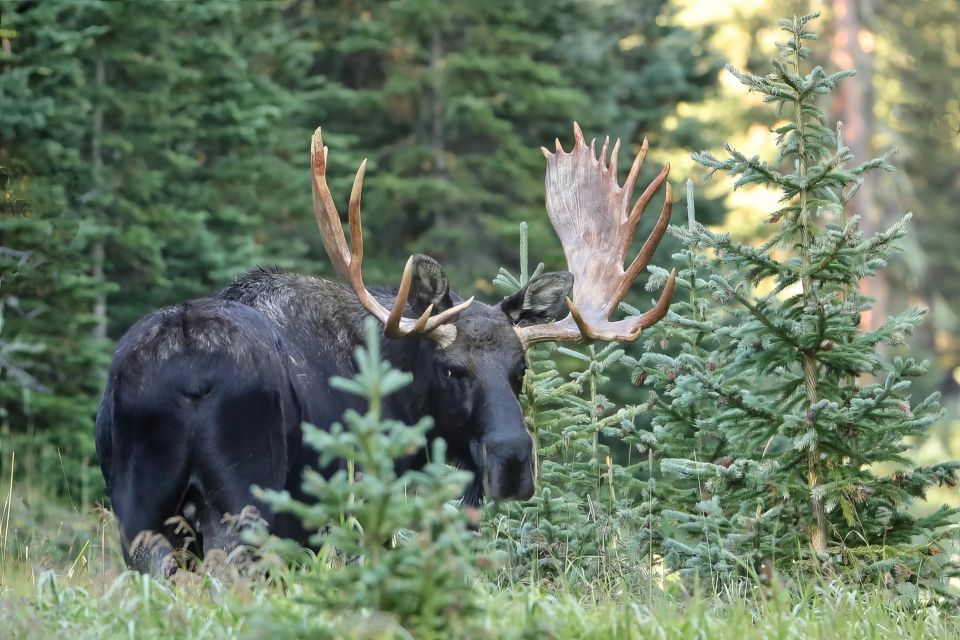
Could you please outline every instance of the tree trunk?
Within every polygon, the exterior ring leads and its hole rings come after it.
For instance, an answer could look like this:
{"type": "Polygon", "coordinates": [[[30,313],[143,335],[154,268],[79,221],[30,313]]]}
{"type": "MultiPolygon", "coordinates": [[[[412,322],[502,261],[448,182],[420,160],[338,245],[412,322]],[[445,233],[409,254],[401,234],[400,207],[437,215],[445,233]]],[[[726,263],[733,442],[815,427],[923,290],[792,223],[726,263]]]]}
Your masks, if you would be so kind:
{"type": "MultiPolygon", "coordinates": [[[[831,63],[839,69],[857,69],[857,75],[840,83],[831,109],[833,117],[843,123],[844,141],[854,155],[854,162],[861,163],[873,158],[870,141],[873,128],[873,34],[863,26],[863,18],[872,16],[872,0],[832,0],[833,28],[831,63]]],[[[877,205],[875,177],[866,176],[862,188],[850,204],[851,212],[861,218],[860,228],[867,237],[885,227],[882,209],[877,205]]],[[[887,315],[889,293],[886,278],[875,276],[862,281],[861,290],[876,300],[875,306],[862,317],[863,330],[872,330],[881,324],[887,315]]]]}
{"type": "MultiPolygon", "coordinates": [[[[95,62],[95,85],[98,93],[92,119],[91,152],[91,167],[95,190],[100,188],[102,168],[102,161],[101,140],[103,125],[103,119],[102,90],[105,85],[105,66],[102,56],[98,56],[95,62]]],[[[96,340],[105,341],[107,337],[107,329],[108,325],[106,295],[102,290],[96,294],[93,311],[95,319],[94,336],[96,340]]],[[[94,240],[91,250],[91,275],[98,282],[104,282],[105,244],[103,237],[98,237],[94,240]]]]}
{"type": "Polygon", "coordinates": [[[434,171],[439,175],[446,174],[445,143],[444,116],[444,106],[442,98],[443,81],[441,63],[443,56],[443,50],[441,34],[438,27],[433,27],[431,35],[430,64],[431,84],[431,116],[432,120],[431,139],[434,156],[434,171]]]}

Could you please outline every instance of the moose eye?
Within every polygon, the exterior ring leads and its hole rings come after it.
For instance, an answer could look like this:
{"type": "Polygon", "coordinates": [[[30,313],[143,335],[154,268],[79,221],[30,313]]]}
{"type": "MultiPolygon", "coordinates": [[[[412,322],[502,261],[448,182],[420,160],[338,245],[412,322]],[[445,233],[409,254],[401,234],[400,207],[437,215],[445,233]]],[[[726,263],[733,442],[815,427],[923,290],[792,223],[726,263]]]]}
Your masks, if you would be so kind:
{"type": "Polygon", "coordinates": [[[440,371],[442,377],[446,379],[461,378],[465,377],[467,374],[463,368],[452,365],[442,365],[440,371]]]}

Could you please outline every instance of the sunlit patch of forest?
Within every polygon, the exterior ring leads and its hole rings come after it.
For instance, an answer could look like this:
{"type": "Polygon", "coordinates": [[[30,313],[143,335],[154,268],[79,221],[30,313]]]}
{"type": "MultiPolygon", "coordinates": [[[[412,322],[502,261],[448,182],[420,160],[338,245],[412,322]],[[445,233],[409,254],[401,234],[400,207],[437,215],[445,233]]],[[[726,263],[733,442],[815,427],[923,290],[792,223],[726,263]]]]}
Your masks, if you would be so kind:
{"type": "MultiPolygon", "coordinates": [[[[135,0],[5,0],[0,3],[0,624],[11,637],[593,637],[960,637],[960,512],[960,284],[960,224],[960,6],[959,2],[623,0],[397,0],[148,2],[135,0]],[[541,273],[569,268],[544,206],[544,147],[571,146],[574,120],[589,137],[621,139],[620,182],[645,139],[650,144],[634,200],[668,162],[674,199],[672,225],[618,311],[621,317],[650,309],[674,268],[677,284],[670,313],[633,343],[545,344],[530,348],[519,400],[536,448],[537,490],[531,501],[488,501],[478,510],[457,505],[469,475],[446,465],[421,424],[397,440],[394,420],[377,412],[382,388],[410,382],[381,361],[381,333],[368,326],[351,391],[370,400],[367,414],[347,414],[332,435],[319,429],[307,440],[362,469],[388,469],[410,447],[432,453],[423,470],[335,476],[310,483],[305,503],[279,491],[263,495],[271,506],[318,524],[309,552],[255,525],[243,533],[251,553],[242,557],[177,558],[184,569],[168,580],[127,571],[94,443],[94,424],[116,342],[141,316],[169,305],[213,294],[241,274],[262,266],[336,279],[311,213],[310,135],[322,125],[331,191],[344,214],[356,168],[367,159],[363,196],[364,278],[372,284],[396,284],[410,254],[436,257],[457,293],[496,303],[541,273]]],[[[651,233],[665,197],[659,189],[639,223],[630,257],[651,233]]]]}

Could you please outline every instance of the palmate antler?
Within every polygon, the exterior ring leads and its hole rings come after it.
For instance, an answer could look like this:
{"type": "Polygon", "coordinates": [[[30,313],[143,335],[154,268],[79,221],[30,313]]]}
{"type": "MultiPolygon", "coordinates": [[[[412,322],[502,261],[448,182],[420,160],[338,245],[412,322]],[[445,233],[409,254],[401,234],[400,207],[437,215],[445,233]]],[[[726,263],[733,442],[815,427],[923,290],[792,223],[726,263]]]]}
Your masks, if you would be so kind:
{"type": "Polygon", "coordinates": [[[665,316],[671,303],[675,284],[675,272],[671,272],[660,298],[654,307],[641,315],[610,322],[610,315],[623,299],[633,282],[647,265],[667,228],[672,210],[672,189],[667,181],[665,189],[665,200],[658,220],[639,253],[625,271],[623,265],[640,218],[653,195],[669,175],[669,163],[645,190],[633,207],[629,208],[632,193],[648,148],[645,139],[622,188],[618,185],[616,173],[620,140],[615,142],[608,164],[607,157],[609,138],[605,140],[598,159],[595,154],[595,139],[587,146],[579,126],[574,122],[574,148],[566,153],[557,139],[555,153],[542,149],[547,161],[546,180],[546,205],[551,222],[561,242],[570,272],[575,276],[572,297],[566,300],[571,314],[559,322],[515,328],[524,348],[544,341],[575,342],[584,340],[635,341],[644,328],[650,327],[665,316]]]}
{"type": "Polygon", "coordinates": [[[456,334],[454,326],[444,324],[473,303],[471,298],[432,317],[433,305],[429,305],[420,317],[415,320],[401,317],[411,289],[413,265],[413,256],[407,261],[393,308],[389,311],[377,301],[364,285],[361,270],[363,254],[363,241],[361,221],[361,193],[366,164],[366,159],[361,163],[355,178],[351,192],[348,211],[351,246],[347,244],[338,213],[325,176],[328,148],[323,145],[321,129],[317,127],[311,141],[311,161],[313,176],[313,191],[314,213],[325,249],[339,276],[345,280],[356,293],[362,306],[384,324],[384,334],[390,337],[398,337],[415,333],[419,333],[445,344],[452,342],[456,334]]]}

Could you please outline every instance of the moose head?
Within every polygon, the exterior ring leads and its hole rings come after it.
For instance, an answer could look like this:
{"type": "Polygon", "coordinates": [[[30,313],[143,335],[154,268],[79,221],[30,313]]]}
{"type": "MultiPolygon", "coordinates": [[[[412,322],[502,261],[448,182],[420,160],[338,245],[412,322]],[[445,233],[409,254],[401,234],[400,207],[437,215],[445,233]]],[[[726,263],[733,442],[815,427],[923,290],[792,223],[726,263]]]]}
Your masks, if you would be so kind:
{"type": "Polygon", "coordinates": [[[546,159],[546,203],[548,215],[564,249],[569,271],[540,274],[522,289],[492,306],[472,299],[462,300],[451,291],[441,265],[430,257],[415,254],[407,261],[394,301],[369,291],[362,278],[363,240],[361,224],[361,196],[366,160],[359,167],[350,196],[348,214],[351,241],[348,245],[325,175],[328,150],[317,128],[311,146],[314,208],[323,243],[335,269],[356,294],[361,305],[383,324],[385,337],[417,341],[413,360],[414,390],[419,407],[436,421],[435,435],[444,438],[457,461],[477,474],[480,483],[473,493],[498,498],[528,499],[534,493],[535,473],[532,444],[518,400],[526,367],[525,352],[539,342],[631,341],[666,315],[673,296],[676,275],[672,272],[657,303],[646,313],[612,321],[611,316],[650,260],[668,226],[673,203],[667,164],[631,208],[631,198],[648,146],[645,139],[622,187],[617,182],[618,139],[608,156],[609,138],[605,140],[597,158],[594,139],[588,146],[578,125],[574,123],[574,149],[566,153],[557,139],[555,152],[542,149],[546,159]],[[635,258],[625,270],[624,262],[641,216],[655,192],[665,183],[665,200],[657,222],[635,258]]]}

